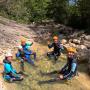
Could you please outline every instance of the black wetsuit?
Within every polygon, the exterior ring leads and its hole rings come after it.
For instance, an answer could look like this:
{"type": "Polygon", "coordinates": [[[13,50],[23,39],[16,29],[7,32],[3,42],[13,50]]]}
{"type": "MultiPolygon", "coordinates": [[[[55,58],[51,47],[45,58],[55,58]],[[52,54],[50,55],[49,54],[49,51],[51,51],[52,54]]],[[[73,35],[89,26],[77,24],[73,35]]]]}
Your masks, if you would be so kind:
{"type": "Polygon", "coordinates": [[[60,43],[60,42],[56,43],[53,43],[48,45],[49,48],[53,48],[55,49],[51,52],[49,52],[48,51],[47,56],[52,57],[50,56],[54,56],[55,60],[57,60],[57,57],[61,55],[61,51],[63,48],[63,47],[60,43]]]}
{"type": "Polygon", "coordinates": [[[67,63],[62,69],[60,72],[62,75],[63,73],[64,79],[68,79],[76,75],[77,69],[77,63],[76,58],[68,58],[68,62],[67,63]]]}

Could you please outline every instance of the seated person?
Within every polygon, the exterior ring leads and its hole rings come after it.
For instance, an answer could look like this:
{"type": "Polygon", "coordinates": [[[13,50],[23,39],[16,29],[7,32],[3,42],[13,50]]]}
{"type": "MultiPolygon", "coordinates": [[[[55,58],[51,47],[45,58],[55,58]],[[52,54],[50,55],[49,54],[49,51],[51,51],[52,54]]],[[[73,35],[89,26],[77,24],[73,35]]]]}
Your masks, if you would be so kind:
{"type": "Polygon", "coordinates": [[[25,38],[24,40],[23,38],[21,41],[21,46],[22,46],[24,51],[25,51],[26,54],[34,55],[34,60],[36,60],[36,52],[32,51],[33,50],[28,50],[27,47],[29,47],[33,45],[33,42],[26,42],[25,38]]]}
{"type": "Polygon", "coordinates": [[[54,56],[54,57],[56,61],[61,54],[61,50],[63,50],[63,47],[59,41],[57,36],[55,36],[54,35],[53,40],[54,41],[51,45],[49,41],[48,43],[48,47],[50,48],[54,48],[55,49],[51,52],[48,52],[47,55],[49,57],[54,56]]]}
{"type": "Polygon", "coordinates": [[[19,46],[18,49],[18,54],[17,52],[16,56],[21,62],[21,69],[24,64],[24,60],[25,60],[29,63],[35,66],[34,61],[32,61],[30,57],[31,53],[28,49],[29,49],[30,46],[26,46],[24,51],[22,46],[19,46]]]}
{"type": "Polygon", "coordinates": [[[13,81],[19,81],[23,80],[23,76],[17,73],[15,69],[13,67],[11,62],[12,60],[12,56],[11,52],[8,52],[6,55],[4,61],[3,59],[4,67],[4,72],[3,76],[5,80],[12,82],[13,81]]]}
{"type": "MultiPolygon", "coordinates": [[[[57,78],[49,80],[47,81],[54,82],[52,81],[63,80],[67,80],[72,79],[75,75],[76,77],[77,71],[77,63],[75,54],[76,50],[77,49],[70,47],[72,48],[68,48],[67,60],[67,64],[60,70],[55,71],[47,73],[43,73],[41,72],[42,75],[46,75],[59,74],[59,76],[57,78]]],[[[45,82],[46,82],[46,81],[45,80],[45,82]]]]}
{"type": "Polygon", "coordinates": [[[59,79],[65,80],[66,79],[70,79],[75,76],[76,76],[77,68],[77,62],[75,54],[76,50],[77,49],[70,47],[72,48],[68,48],[67,60],[67,64],[63,67],[59,73],[61,74],[59,77],[59,79]]]}

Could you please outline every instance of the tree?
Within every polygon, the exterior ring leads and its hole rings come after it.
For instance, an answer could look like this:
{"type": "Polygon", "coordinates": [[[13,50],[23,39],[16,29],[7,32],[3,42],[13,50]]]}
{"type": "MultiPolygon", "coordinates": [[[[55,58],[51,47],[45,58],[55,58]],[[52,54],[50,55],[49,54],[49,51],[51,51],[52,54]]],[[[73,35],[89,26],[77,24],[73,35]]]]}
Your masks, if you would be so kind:
{"type": "Polygon", "coordinates": [[[69,0],[71,1],[68,7],[68,21],[67,25],[74,27],[72,28],[77,28],[81,29],[81,23],[80,16],[81,18],[80,12],[77,5],[77,0],[69,0]],[[71,4],[71,2],[72,2],[72,3],[71,4]]]}
{"type": "Polygon", "coordinates": [[[47,16],[53,19],[54,19],[54,21],[62,23],[66,23],[67,15],[67,1],[69,0],[51,0],[49,3],[49,4],[47,8],[47,16]]]}
{"type": "Polygon", "coordinates": [[[33,21],[38,22],[36,21],[41,21],[46,18],[46,8],[48,4],[47,5],[48,0],[27,0],[27,3],[26,1],[25,6],[27,6],[27,12],[29,16],[28,15],[29,21],[33,21]]]}
{"type": "Polygon", "coordinates": [[[46,18],[46,12],[45,7],[46,9],[48,0],[6,0],[4,4],[2,6],[0,5],[2,8],[2,11],[1,10],[0,11],[1,13],[3,11],[5,14],[7,16],[12,19],[22,22],[27,22],[27,23],[35,21],[36,22],[41,21],[46,18]]]}
{"type": "Polygon", "coordinates": [[[78,0],[78,8],[80,12],[81,16],[82,26],[84,26],[84,28],[89,28],[90,30],[90,0],[78,0]]]}

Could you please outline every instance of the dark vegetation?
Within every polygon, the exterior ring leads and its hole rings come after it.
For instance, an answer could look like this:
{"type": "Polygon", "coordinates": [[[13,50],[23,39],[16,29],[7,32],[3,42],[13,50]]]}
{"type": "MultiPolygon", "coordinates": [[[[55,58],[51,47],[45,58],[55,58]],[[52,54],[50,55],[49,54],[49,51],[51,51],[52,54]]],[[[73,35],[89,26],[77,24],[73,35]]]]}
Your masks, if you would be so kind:
{"type": "Polygon", "coordinates": [[[15,20],[22,23],[28,23],[28,24],[32,22],[40,22],[48,20],[54,20],[55,22],[64,24],[68,26],[70,26],[74,28],[83,29],[89,32],[90,32],[90,4],[90,0],[0,0],[0,15],[1,15],[8,18],[15,20]]]}

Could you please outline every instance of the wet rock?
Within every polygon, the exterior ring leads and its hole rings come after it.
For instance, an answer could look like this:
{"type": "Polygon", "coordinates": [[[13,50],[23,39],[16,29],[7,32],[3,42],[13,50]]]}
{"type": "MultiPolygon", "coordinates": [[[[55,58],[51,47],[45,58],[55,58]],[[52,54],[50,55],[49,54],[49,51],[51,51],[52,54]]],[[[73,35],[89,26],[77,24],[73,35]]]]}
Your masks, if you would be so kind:
{"type": "Polygon", "coordinates": [[[90,35],[86,35],[88,36],[85,36],[85,40],[90,41],[90,35]]]}
{"type": "Polygon", "coordinates": [[[84,45],[89,49],[90,49],[90,42],[85,40],[84,41],[84,45]]]}
{"type": "Polygon", "coordinates": [[[78,49],[77,52],[78,50],[77,55],[79,59],[79,62],[84,62],[88,63],[90,59],[90,49],[78,49]]]}
{"type": "Polygon", "coordinates": [[[62,39],[61,43],[64,45],[68,42],[67,41],[66,39],[62,39]]]}
{"type": "Polygon", "coordinates": [[[69,42],[69,46],[72,47],[76,47],[76,44],[69,42]]]}
{"type": "Polygon", "coordinates": [[[73,43],[78,44],[80,44],[81,41],[77,39],[73,39],[73,43]]]}
{"type": "Polygon", "coordinates": [[[76,48],[82,49],[86,49],[88,48],[84,45],[80,45],[76,48]]]}

